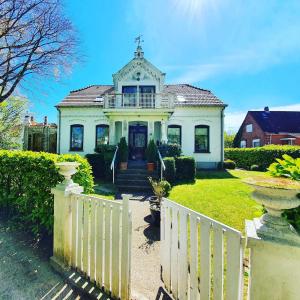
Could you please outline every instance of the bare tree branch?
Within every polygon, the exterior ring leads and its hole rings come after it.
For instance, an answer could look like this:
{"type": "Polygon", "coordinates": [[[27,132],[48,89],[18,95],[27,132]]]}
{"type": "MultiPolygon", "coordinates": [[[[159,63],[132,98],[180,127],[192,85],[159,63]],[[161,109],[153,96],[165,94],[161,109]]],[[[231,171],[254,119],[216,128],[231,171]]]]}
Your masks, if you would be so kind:
{"type": "Polygon", "coordinates": [[[25,77],[30,75],[47,76],[53,75],[55,69],[62,70],[69,67],[76,58],[76,46],[78,42],[75,36],[72,24],[63,14],[60,0],[0,0],[0,103],[13,94],[17,86],[23,81],[25,77]]]}

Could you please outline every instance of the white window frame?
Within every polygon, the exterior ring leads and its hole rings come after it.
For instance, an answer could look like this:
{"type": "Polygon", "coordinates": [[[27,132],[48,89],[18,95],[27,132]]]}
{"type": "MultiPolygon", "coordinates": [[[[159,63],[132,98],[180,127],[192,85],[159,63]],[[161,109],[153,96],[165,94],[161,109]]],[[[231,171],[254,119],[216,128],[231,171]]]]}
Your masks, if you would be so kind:
{"type": "Polygon", "coordinates": [[[249,133],[253,132],[253,125],[251,124],[247,124],[246,127],[246,132],[249,133]]]}
{"type": "Polygon", "coordinates": [[[261,143],[260,139],[253,139],[252,142],[252,146],[253,148],[258,147],[262,146],[261,145],[261,143]],[[259,145],[255,145],[255,143],[259,143],[259,145]]]}
{"type": "Polygon", "coordinates": [[[247,144],[246,140],[241,140],[240,144],[240,148],[246,148],[247,146],[247,144]]]}

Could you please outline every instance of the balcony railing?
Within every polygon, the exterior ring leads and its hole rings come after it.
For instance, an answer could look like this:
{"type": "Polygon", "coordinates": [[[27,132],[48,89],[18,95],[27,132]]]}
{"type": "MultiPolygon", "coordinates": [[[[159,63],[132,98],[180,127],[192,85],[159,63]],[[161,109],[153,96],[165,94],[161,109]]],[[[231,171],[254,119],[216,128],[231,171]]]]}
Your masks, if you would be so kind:
{"type": "Polygon", "coordinates": [[[134,108],[150,109],[161,108],[174,108],[174,94],[150,93],[125,93],[119,94],[104,94],[104,107],[107,109],[113,109],[120,108],[124,109],[129,108],[127,109],[134,108]]]}

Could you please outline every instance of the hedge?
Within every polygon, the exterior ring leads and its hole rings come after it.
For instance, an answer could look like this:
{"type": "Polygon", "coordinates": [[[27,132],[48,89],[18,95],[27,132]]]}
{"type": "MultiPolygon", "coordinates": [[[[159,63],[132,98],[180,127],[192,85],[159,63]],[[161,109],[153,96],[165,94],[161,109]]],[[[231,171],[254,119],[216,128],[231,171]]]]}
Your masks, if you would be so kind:
{"type": "Polygon", "coordinates": [[[94,177],[97,179],[111,180],[112,176],[112,172],[110,168],[114,153],[109,153],[97,154],[88,154],[87,153],[86,158],[91,166],[94,177]]]}
{"type": "Polygon", "coordinates": [[[171,183],[171,184],[174,183],[176,174],[175,161],[176,160],[172,157],[165,157],[163,160],[164,163],[166,168],[164,171],[164,177],[167,181],[171,183]]]}
{"type": "Polygon", "coordinates": [[[270,164],[274,162],[276,158],[282,158],[283,154],[287,154],[294,158],[300,157],[300,146],[276,145],[270,145],[266,146],[253,148],[225,148],[225,159],[229,159],[234,161],[239,168],[250,169],[252,165],[257,165],[260,169],[264,171],[268,168],[270,164]]]}
{"type": "Polygon", "coordinates": [[[55,165],[56,162],[69,161],[76,161],[80,163],[78,171],[73,177],[73,181],[84,187],[84,193],[92,193],[94,183],[91,168],[87,160],[78,155],[73,155],[69,154],[61,155],[40,152],[22,151],[10,151],[0,150],[0,205],[2,212],[4,211],[8,216],[13,216],[18,223],[23,225],[37,235],[51,234],[53,231],[53,196],[51,193],[51,189],[64,179],[58,172],[58,168],[55,165]]]}
{"type": "Polygon", "coordinates": [[[176,173],[176,179],[181,180],[194,180],[195,178],[196,172],[196,168],[195,159],[192,157],[184,156],[180,156],[175,159],[176,173]]]}
{"type": "Polygon", "coordinates": [[[158,150],[160,151],[162,157],[179,157],[181,154],[181,146],[178,144],[162,144],[158,146],[158,150]]]}

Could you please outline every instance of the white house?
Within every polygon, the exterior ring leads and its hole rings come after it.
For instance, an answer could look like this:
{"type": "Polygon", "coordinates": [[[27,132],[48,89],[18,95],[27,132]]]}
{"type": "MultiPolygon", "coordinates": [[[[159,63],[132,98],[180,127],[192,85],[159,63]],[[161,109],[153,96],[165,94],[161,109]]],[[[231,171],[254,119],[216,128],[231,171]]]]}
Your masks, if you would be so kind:
{"type": "Polygon", "coordinates": [[[123,135],[127,139],[130,149],[130,159],[141,159],[149,140],[153,139],[158,143],[177,143],[181,144],[183,154],[194,157],[197,163],[197,167],[204,168],[215,168],[219,162],[223,162],[223,118],[226,105],[215,96],[211,91],[202,89],[188,84],[165,84],[165,74],[143,57],[144,53],[140,45],[138,45],[134,58],[113,76],[113,85],[93,85],[73,91],[56,106],[58,110],[58,153],[78,153],[82,155],[93,153],[96,146],[105,142],[115,146],[123,135]]]}

